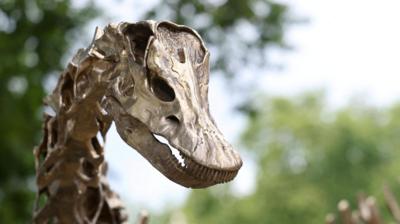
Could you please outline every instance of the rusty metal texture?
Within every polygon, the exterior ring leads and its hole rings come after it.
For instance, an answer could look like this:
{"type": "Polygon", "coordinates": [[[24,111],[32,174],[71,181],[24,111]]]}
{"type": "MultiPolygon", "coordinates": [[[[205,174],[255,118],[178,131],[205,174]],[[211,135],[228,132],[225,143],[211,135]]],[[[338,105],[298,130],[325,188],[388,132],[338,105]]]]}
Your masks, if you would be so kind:
{"type": "Polygon", "coordinates": [[[40,145],[34,149],[38,190],[33,223],[127,223],[127,217],[121,200],[110,188],[106,179],[107,166],[104,157],[104,148],[105,136],[113,120],[119,134],[126,143],[136,150],[167,178],[183,186],[193,188],[202,188],[232,180],[237,174],[242,164],[240,156],[225,139],[210,114],[208,103],[209,53],[197,32],[190,28],[169,22],[142,21],[135,23],[110,24],[103,29],[97,28],[92,42],[88,48],[79,50],[60,77],[55,90],[45,99],[45,103],[54,110],[54,114],[45,114],[43,129],[45,134],[40,145]],[[102,135],[103,141],[97,138],[98,133],[102,135]]]}

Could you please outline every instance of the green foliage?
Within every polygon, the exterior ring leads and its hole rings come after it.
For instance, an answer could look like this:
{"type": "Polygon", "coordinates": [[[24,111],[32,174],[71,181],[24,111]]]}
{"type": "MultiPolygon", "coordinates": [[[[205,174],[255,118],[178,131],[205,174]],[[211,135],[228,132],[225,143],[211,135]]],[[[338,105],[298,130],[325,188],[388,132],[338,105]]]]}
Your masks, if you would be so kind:
{"type": "Polygon", "coordinates": [[[0,5],[0,98],[1,105],[0,114],[0,204],[0,223],[25,223],[30,221],[33,205],[34,193],[34,168],[32,150],[33,146],[38,144],[40,138],[41,110],[42,99],[46,93],[43,86],[46,79],[51,73],[58,72],[62,69],[61,59],[63,55],[71,46],[71,41],[66,39],[66,35],[76,32],[96,13],[92,6],[78,9],[71,8],[71,1],[67,0],[56,1],[50,0],[1,0],[0,5]]]}
{"type": "Polygon", "coordinates": [[[306,94],[295,99],[279,98],[268,98],[254,108],[258,112],[249,118],[247,128],[243,135],[243,144],[251,151],[258,165],[258,169],[255,192],[247,196],[237,198],[233,192],[226,186],[205,190],[194,191],[190,197],[184,208],[188,223],[291,223],[322,223],[327,213],[336,211],[336,206],[339,200],[345,198],[350,199],[355,207],[357,193],[361,191],[378,197],[378,201],[382,202],[382,186],[385,181],[395,181],[400,171],[400,137],[400,105],[396,105],[386,109],[382,109],[355,103],[338,111],[327,110],[322,97],[317,94],[306,94]]]}

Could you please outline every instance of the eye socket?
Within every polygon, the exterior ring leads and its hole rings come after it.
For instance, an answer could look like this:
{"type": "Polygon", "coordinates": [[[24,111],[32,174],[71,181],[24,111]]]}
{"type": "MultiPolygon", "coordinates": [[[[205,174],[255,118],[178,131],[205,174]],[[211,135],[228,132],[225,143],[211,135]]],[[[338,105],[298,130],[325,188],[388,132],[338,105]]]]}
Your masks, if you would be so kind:
{"type": "Polygon", "coordinates": [[[175,98],[175,94],[174,90],[170,87],[166,81],[161,78],[157,77],[153,77],[152,79],[151,77],[151,87],[153,92],[156,96],[159,99],[166,102],[170,102],[174,100],[175,98]]]}

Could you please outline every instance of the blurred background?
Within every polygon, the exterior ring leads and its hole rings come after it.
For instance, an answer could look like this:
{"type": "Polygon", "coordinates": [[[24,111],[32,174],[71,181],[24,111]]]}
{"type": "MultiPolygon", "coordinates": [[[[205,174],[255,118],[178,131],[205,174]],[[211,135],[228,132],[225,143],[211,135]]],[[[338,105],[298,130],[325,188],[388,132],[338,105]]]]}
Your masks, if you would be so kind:
{"type": "MultiPolygon", "coordinates": [[[[395,0],[324,0],[297,1],[293,0],[208,0],[201,1],[181,0],[150,0],[146,1],[122,0],[82,1],[78,0],[0,0],[0,223],[29,223],[33,206],[35,184],[32,148],[39,143],[41,136],[42,98],[54,88],[59,75],[77,49],[88,46],[96,26],[103,27],[110,22],[133,21],[146,19],[169,20],[190,26],[199,31],[211,53],[211,75],[209,96],[211,111],[221,130],[243,156],[244,164],[236,179],[231,183],[202,190],[189,190],[169,181],[122,141],[113,126],[108,135],[105,155],[110,165],[109,177],[112,188],[120,194],[128,209],[132,224],[142,208],[150,212],[150,223],[323,223],[327,213],[335,211],[339,200],[347,197],[354,208],[358,192],[376,196],[379,207],[384,208],[382,188],[385,183],[392,187],[396,195],[400,196],[399,174],[400,168],[400,31],[400,2],[395,0]]],[[[393,222],[382,208],[382,215],[388,223],[393,222]]]]}

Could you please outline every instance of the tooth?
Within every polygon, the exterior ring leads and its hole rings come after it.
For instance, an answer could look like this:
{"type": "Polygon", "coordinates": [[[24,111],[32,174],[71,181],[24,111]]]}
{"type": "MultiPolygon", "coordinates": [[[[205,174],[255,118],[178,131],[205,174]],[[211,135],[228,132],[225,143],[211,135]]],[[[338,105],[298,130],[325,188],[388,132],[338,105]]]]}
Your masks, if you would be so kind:
{"type": "Polygon", "coordinates": [[[189,160],[188,163],[188,171],[193,174],[194,174],[194,170],[195,168],[194,164],[192,160],[189,160]]]}
{"type": "Polygon", "coordinates": [[[212,171],[211,180],[215,181],[213,180],[216,180],[216,171],[214,170],[212,171]]]}
{"type": "Polygon", "coordinates": [[[232,174],[230,180],[231,180],[236,176],[237,172],[236,171],[232,171],[232,174]]]}
{"type": "Polygon", "coordinates": [[[196,169],[195,162],[194,164],[193,160],[191,160],[190,167],[190,171],[194,174],[196,169]]]}
{"type": "Polygon", "coordinates": [[[231,180],[233,177],[235,173],[233,172],[229,172],[228,180],[231,180]]]}
{"type": "Polygon", "coordinates": [[[226,171],[225,175],[224,176],[224,180],[227,181],[229,180],[230,172],[226,171]]]}
{"type": "Polygon", "coordinates": [[[231,172],[227,171],[226,171],[224,175],[224,178],[222,178],[226,181],[229,181],[230,176],[231,172]]]}
{"type": "Polygon", "coordinates": [[[223,179],[224,171],[218,171],[218,180],[222,181],[223,179]]]}
{"type": "Polygon", "coordinates": [[[198,175],[200,179],[204,179],[203,172],[203,167],[199,166],[199,175],[198,175]]]}
{"type": "Polygon", "coordinates": [[[213,180],[216,181],[218,180],[218,172],[219,171],[215,170],[214,169],[213,173],[212,177],[213,175],[213,180]]]}
{"type": "Polygon", "coordinates": [[[224,171],[218,170],[217,178],[219,182],[220,181],[221,181],[223,177],[224,171]]]}
{"type": "Polygon", "coordinates": [[[204,179],[206,179],[207,180],[209,176],[208,173],[209,175],[209,170],[211,169],[207,168],[204,170],[204,179]]]}
{"type": "Polygon", "coordinates": [[[207,169],[206,176],[208,180],[211,180],[212,178],[212,169],[207,169]]]}
{"type": "Polygon", "coordinates": [[[222,183],[224,181],[224,177],[226,172],[224,171],[220,171],[220,173],[219,178],[222,183]]]}
{"type": "Polygon", "coordinates": [[[198,165],[200,164],[194,163],[195,165],[195,170],[196,176],[200,176],[201,172],[200,171],[201,167],[198,165]]]}
{"type": "Polygon", "coordinates": [[[208,168],[204,166],[202,166],[201,173],[201,177],[202,179],[206,179],[206,173],[208,168]]]}

